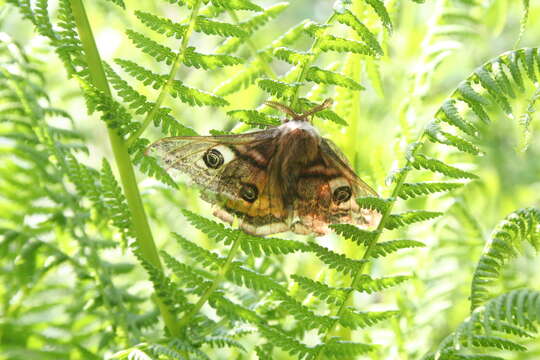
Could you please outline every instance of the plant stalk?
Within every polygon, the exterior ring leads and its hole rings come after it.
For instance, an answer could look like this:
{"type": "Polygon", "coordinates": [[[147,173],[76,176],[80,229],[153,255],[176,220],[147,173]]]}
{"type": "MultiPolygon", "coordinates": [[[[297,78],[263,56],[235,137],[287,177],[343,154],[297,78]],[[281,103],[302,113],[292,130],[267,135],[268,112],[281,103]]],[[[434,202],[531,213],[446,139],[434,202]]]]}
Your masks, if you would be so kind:
{"type": "Polygon", "coordinates": [[[186,50],[189,43],[189,40],[194,30],[198,14],[201,4],[201,0],[197,0],[193,6],[186,31],[182,38],[181,44],[177,55],[169,73],[166,82],[162,87],[158,96],[150,112],[146,116],[140,128],[127,139],[126,143],[129,148],[140,136],[150,124],[155,117],[161,106],[167,94],[175,79],[175,77],[184,59],[186,50]]]}
{"type": "MultiPolygon", "coordinates": [[[[113,130],[107,129],[109,139],[124,192],[132,218],[133,228],[136,238],[136,245],[144,259],[157,268],[162,270],[162,266],[143,205],[132,164],[127,149],[125,141],[113,130]]],[[[71,0],[71,6],[80,39],[87,58],[90,80],[96,88],[108,95],[112,95],[106,78],[102,63],[88,19],[84,5],[82,0],[71,0]]],[[[171,335],[175,336],[179,334],[179,328],[175,317],[161,300],[156,297],[156,301],[165,324],[171,335]]]]}

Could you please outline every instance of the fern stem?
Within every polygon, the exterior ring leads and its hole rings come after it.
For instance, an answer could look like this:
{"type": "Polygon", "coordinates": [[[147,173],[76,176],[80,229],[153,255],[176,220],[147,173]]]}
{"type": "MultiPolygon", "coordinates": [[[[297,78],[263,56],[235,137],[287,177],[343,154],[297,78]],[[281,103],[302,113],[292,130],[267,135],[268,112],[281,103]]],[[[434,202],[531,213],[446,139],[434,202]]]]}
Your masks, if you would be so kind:
{"type": "Polygon", "coordinates": [[[218,274],[214,279],[211,284],[206,290],[194,306],[191,311],[182,318],[179,323],[179,326],[181,329],[187,326],[192,317],[196,315],[207,301],[215,290],[216,290],[225,278],[232,264],[233,259],[237,252],[240,245],[240,238],[241,234],[238,234],[233,242],[223,266],[218,274]]]}
{"type": "MultiPolygon", "coordinates": [[[[136,245],[141,254],[149,263],[158,268],[162,267],[143,205],[132,164],[128,153],[126,144],[122,138],[118,136],[114,130],[108,129],[108,135],[111,146],[133,222],[133,227],[136,237],[136,245]]],[[[112,95],[104,71],[102,63],[88,19],[84,5],[82,0],[71,0],[72,11],[77,27],[80,39],[87,58],[88,68],[91,81],[94,86],[108,95],[112,95]]],[[[170,333],[175,336],[179,331],[175,317],[161,300],[157,299],[156,301],[164,321],[170,333]]]]}
{"type": "Polygon", "coordinates": [[[132,145],[141,135],[153,120],[160,108],[165,98],[175,79],[175,77],[184,59],[186,50],[188,46],[190,37],[194,30],[196,21],[201,4],[201,0],[196,0],[192,8],[187,28],[180,45],[179,51],[172,66],[168,75],[166,83],[162,87],[158,96],[150,112],[146,116],[140,128],[128,138],[126,142],[128,147],[132,145]]]}
{"type": "MultiPolygon", "coordinates": [[[[268,59],[265,54],[259,51],[253,41],[250,37],[246,37],[245,41],[249,49],[253,56],[257,57],[260,61],[262,65],[267,76],[274,78],[277,77],[275,73],[268,62],[268,59]]],[[[234,10],[226,10],[231,18],[232,18],[236,25],[240,24],[238,17],[234,10]]]]}
{"type": "MultiPolygon", "coordinates": [[[[361,259],[361,263],[355,273],[351,282],[350,288],[347,293],[336,314],[334,321],[325,334],[321,342],[323,344],[327,343],[329,337],[334,331],[350,297],[355,292],[354,287],[360,276],[361,276],[370,256],[382,233],[390,216],[395,203],[402,186],[405,181],[408,174],[412,168],[410,159],[414,156],[419,147],[417,145],[413,150],[407,160],[405,165],[400,173],[395,186],[392,192],[388,206],[381,219],[375,231],[376,235],[367,247],[361,259]]],[[[323,359],[323,352],[321,346],[316,353],[315,360],[319,360],[323,359]]],[[[425,135],[425,129],[418,138],[417,142],[421,143],[425,135]]]]}
{"type": "MultiPolygon", "coordinates": [[[[317,57],[319,53],[318,48],[322,36],[318,36],[313,42],[308,52],[313,54],[312,58],[301,63],[301,70],[296,82],[300,84],[294,85],[294,92],[291,100],[290,107],[294,110],[299,110],[294,108],[295,107],[299,97],[299,93],[300,85],[306,78],[309,67],[317,57]]],[[[335,20],[336,13],[334,12],[328,19],[324,24],[330,24],[335,20]]]]}

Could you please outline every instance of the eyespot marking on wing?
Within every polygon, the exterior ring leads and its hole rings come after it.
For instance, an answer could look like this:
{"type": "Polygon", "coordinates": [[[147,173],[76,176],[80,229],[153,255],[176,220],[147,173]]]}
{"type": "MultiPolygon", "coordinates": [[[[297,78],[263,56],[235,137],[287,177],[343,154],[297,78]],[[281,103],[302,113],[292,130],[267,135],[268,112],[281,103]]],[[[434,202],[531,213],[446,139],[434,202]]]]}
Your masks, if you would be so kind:
{"type": "Polygon", "coordinates": [[[209,171],[217,171],[227,164],[235,158],[235,154],[228,146],[222,145],[218,145],[213,147],[205,152],[201,152],[199,159],[195,161],[194,165],[202,169],[209,171]],[[211,160],[210,156],[216,156],[215,160],[211,160]],[[212,166],[213,164],[218,165],[220,166],[212,166]],[[219,161],[215,163],[212,161],[219,161]]]}

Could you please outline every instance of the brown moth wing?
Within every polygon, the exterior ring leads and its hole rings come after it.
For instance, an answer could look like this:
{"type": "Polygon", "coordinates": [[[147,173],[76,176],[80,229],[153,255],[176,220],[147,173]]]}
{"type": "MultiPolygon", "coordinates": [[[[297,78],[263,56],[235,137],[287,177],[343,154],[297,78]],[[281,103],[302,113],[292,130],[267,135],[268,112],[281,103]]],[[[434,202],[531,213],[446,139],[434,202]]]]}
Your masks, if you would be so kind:
{"type": "Polygon", "coordinates": [[[253,165],[239,160],[237,165],[232,164],[225,169],[221,182],[221,186],[229,188],[234,186],[240,196],[234,198],[230,198],[222,203],[218,203],[218,207],[213,213],[223,220],[232,223],[235,215],[239,221],[239,227],[249,234],[261,236],[285,231],[289,230],[289,225],[287,224],[288,212],[283,203],[283,194],[275,176],[275,172],[271,170],[272,163],[264,170],[253,165]],[[252,201],[247,201],[242,195],[243,187],[253,186],[257,189],[258,195],[256,199],[252,201]]]}
{"type": "MultiPolygon", "coordinates": [[[[273,142],[276,133],[274,127],[267,130],[237,135],[203,136],[170,137],[161,139],[149,146],[146,151],[147,155],[156,157],[165,170],[169,171],[172,175],[187,174],[195,184],[202,186],[203,190],[215,193],[222,192],[225,197],[237,197],[236,192],[230,192],[228,188],[220,187],[219,179],[227,166],[239,157],[247,158],[246,149],[254,149],[254,153],[259,149],[265,149],[265,145],[273,142]],[[209,168],[203,158],[204,154],[211,149],[219,151],[223,158],[223,162],[218,168],[209,168]],[[242,152],[236,153],[238,147],[242,152]]],[[[250,156],[261,163],[261,167],[267,167],[263,156],[250,156]]]]}
{"type": "Polygon", "coordinates": [[[236,135],[179,137],[164,138],[151,145],[146,154],[155,156],[159,159],[166,170],[172,172],[178,171],[186,174],[197,184],[202,188],[204,200],[216,204],[215,215],[230,223],[237,217],[239,221],[239,226],[247,232],[256,235],[264,235],[272,233],[286,231],[288,227],[283,220],[287,218],[287,212],[284,208],[279,186],[274,178],[270,178],[270,164],[276,145],[276,137],[278,133],[275,127],[261,131],[236,135]],[[202,156],[210,150],[217,151],[223,158],[222,164],[216,168],[210,168],[202,156]],[[246,201],[242,196],[242,191],[247,186],[255,186],[259,196],[253,201],[246,201]]]}
{"type": "Polygon", "coordinates": [[[378,212],[367,209],[361,209],[355,200],[359,196],[377,196],[376,192],[360,179],[350,167],[344,155],[329,140],[322,138],[319,155],[311,164],[301,171],[297,186],[297,192],[298,196],[293,206],[295,210],[292,228],[294,232],[301,234],[314,233],[320,235],[328,233],[328,224],[345,223],[354,224],[364,228],[373,228],[377,226],[381,216],[378,212]],[[332,198],[334,190],[343,186],[349,186],[352,191],[351,197],[346,201],[338,203],[332,198]]]}

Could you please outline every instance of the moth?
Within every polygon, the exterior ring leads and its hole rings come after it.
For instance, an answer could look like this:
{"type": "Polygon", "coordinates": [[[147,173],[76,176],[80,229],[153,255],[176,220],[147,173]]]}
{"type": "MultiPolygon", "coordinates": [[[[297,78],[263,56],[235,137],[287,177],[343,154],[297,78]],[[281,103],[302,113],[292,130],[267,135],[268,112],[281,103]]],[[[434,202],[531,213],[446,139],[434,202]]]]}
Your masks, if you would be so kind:
{"type": "Polygon", "coordinates": [[[328,224],[345,223],[354,224],[364,228],[376,227],[380,219],[380,214],[373,210],[360,208],[355,200],[359,196],[377,196],[376,192],[355,174],[342,152],[329,139],[323,138],[312,124],[312,115],[331,106],[333,100],[329,99],[301,115],[282,104],[270,101],[265,104],[287,114],[280,126],[271,127],[264,130],[232,135],[170,137],[161,139],[149,146],[146,154],[157,158],[167,171],[185,173],[202,188],[202,198],[215,205],[214,215],[231,224],[236,217],[240,228],[249,234],[263,236],[281,232],[290,231],[300,234],[324,235],[329,232],[328,224]]]}

